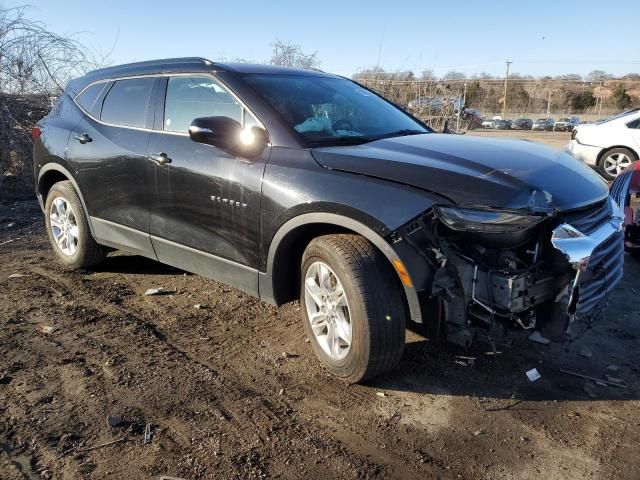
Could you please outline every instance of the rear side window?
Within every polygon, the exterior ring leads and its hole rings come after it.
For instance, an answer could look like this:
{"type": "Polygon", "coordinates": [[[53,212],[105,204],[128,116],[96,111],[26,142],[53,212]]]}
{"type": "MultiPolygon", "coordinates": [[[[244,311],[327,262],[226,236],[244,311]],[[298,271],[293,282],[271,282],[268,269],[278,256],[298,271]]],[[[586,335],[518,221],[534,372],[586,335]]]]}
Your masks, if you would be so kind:
{"type": "Polygon", "coordinates": [[[640,129],[640,118],[626,124],[628,128],[635,129],[640,129]]]}
{"type": "Polygon", "coordinates": [[[242,107],[236,99],[221,85],[211,77],[207,76],[193,77],[175,77],[169,78],[166,95],[164,121],[164,130],[169,131],[186,133],[193,120],[200,117],[225,116],[242,123],[242,107]]]}
{"type": "Polygon", "coordinates": [[[76,102],[87,112],[93,116],[98,117],[100,113],[100,109],[102,94],[108,84],[106,81],[89,86],[76,98],[76,102]]]}
{"type": "Polygon", "coordinates": [[[136,127],[145,127],[150,98],[154,82],[154,78],[140,78],[136,79],[129,79],[116,81],[104,100],[101,117],[102,121],[118,125],[136,127]]]}

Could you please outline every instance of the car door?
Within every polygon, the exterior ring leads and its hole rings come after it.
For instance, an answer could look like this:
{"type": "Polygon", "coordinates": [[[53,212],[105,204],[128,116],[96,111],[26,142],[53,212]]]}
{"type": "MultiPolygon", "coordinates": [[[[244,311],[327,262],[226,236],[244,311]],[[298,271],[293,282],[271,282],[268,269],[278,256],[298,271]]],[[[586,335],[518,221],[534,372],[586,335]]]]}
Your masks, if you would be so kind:
{"type": "Polygon", "coordinates": [[[159,90],[156,120],[149,144],[149,156],[158,160],[152,172],[155,183],[155,197],[151,205],[150,231],[152,243],[160,261],[233,284],[245,290],[252,291],[257,288],[258,244],[261,183],[269,148],[259,158],[251,161],[236,157],[214,146],[195,142],[189,137],[188,129],[193,119],[200,117],[223,116],[230,117],[246,126],[260,125],[256,119],[223,84],[211,75],[173,75],[165,79],[159,90]]]}
{"type": "Polygon", "coordinates": [[[154,190],[147,175],[148,161],[146,154],[154,113],[155,90],[160,80],[149,77],[118,80],[88,87],[77,97],[76,102],[84,112],[83,118],[72,131],[67,150],[67,161],[75,173],[77,182],[81,187],[96,238],[99,242],[156,258],[148,235],[149,223],[149,196],[154,190]],[[100,91],[95,97],[92,88],[100,91]]]}

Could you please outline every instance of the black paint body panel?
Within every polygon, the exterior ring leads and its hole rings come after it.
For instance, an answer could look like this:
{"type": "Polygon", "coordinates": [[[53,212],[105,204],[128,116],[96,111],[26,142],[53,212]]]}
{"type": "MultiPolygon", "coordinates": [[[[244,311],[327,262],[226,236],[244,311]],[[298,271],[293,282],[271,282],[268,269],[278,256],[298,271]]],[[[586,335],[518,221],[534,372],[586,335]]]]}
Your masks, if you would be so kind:
{"type": "Polygon", "coordinates": [[[568,210],[591,204],[606,197],[608,193],[606,182],[592,170],[566,153],[536,143],[519,140],[508,140],[440,134],[426,134],[381,140],[358,146],[313,149],[313,154],[318,161],[329,168],[363,174],[391,180],[442,194],[457,204],[500,208],[568,210]]]}
{"type": "MultiPolygon", "coordinates": [[[[435,203],[540,210],[567,210],[598,201],[608,194],[606,186],[591,170],[561,152],[528,142],[491,140],[433,133],[382,140],[353,147],[307,148],[243,79],[254,73],[277,75],[289,71],[265,66],[217,64],[199,58],[146,62],[96,71],[71,82],[61,101],[39,124],[43,134],[34,144],[34,178],[41,197],[52,180],[68,177],[77,187],[96,238],[108,245],[133,251],[234,285],[266,299],[275,300],[274,285],[283,279],[271,277],[277,269],[296,272],[298,265],[279,265],[280,253],[288,248],[287,240],[309,222],[320,225],[331,224],[362,233],[378,246],[389,260],[401,258],[415,284],[404,289],[413,320],[421,318],[416,294],[429,282],[429,268],[421,257],[405,246],[393,246],[389,234],[429,209],[435,203]],[[250,160],[236,157],[213,146],[193,142],[187,135],[161,132],[165,76],[183,73],[213,75],[247,105],[267,130],[270,143],[260,156],[250,160]],[[109,125],[85,114],[71,98],[93,82],[141,75],[157,77],[145,127],[138,129],[109,125]],[[165,152],[172,162],[161,166],[149,156],[165,152]],[[86,133],[92,141],[81,144],[74,136],[86,133]]],[[[330,76],[321,72],[295,71],[296,75],[330,76]]]]}

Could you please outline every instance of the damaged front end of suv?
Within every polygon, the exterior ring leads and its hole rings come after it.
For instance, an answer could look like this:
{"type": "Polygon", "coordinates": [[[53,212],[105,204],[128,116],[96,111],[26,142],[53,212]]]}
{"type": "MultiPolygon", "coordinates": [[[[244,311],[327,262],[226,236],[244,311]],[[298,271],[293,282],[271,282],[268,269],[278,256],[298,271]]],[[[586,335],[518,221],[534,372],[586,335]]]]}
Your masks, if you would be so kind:
{"type": "Polygon", "coordinates": [[[567,154],[533,142],[452,135],[423,134],[389,139],[341,149],[331,148],[314,149],[313,154],[320,164],[332,170],[360,174],[362,178],[383,179],[425,200],[421,202],[401,195],[392,196],[370,207],[375,215],[388,218],[386,239],[402,261],[406,272],[396,269],[405,288],[413,320],[424,325],[430,338],[445,338],[458,345],[469,346],[477,336],[494,340],[507,337],[512,328],[531,332],[533,340],[567,339],[572,321],[593,319],[604,305],[604,300],[621,278],[623,269],[622,214],[618,205],[609,196],[608,186],[601,177],[567,154]],[[395,220],[404,214],[402,221],[395,220]]]}
{"type": "Polygon", "coordinates": [[[538,331],[543,338],[558,340],[565,338],[570,326],[576,319],[590,321],[597,313],[608,293],[621,278],[623,269],[622,228],[623,214],[615,201],[608,197],[579,208],[560,211],[554,208],[548,194],[534,190],[528,208],[506,209],[461,205],[436,205],[395,231],[390,238],[396,249],[416,252],[429,267],[419,298],[424,310],[429,311],[429,328],[436,337],[444,336],[449,342],[468,347],[479,334],[493,338],[503,337],[510,328],[538,331]]]}

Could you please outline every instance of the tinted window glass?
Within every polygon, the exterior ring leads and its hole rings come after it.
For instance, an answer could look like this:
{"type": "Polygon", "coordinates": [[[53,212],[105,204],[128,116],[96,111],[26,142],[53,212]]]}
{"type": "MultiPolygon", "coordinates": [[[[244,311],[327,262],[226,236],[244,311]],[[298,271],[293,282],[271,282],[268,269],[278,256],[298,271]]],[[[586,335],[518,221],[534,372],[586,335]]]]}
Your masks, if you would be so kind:
{"type": "Polygon", "coordinates": [[[102,97],[102,93],[108,84],[107,82],[103,82],[92,85],[85,89],[76,99],[77,103],[86,111],[95,116],[98,116],[100,112],[100,101],[102,97]]]}
{"type": "Polygon", "coordinates": [[[153,78],[141,78],[116,81],[106,97],[102,109],[101,120],[110,123],[127,126],[140,127],[145,126],[150,97],[154,80],[153,78]]]}
{"type": "Polygon", "coordinates": [[[429,131],[406,114],[388,102],[351,81],[332,77],[285,75],[246,75],[244,80],[262,96],[287,124],[310,144],[346,144],[361,143],[394,136],[428,133],[429,131]]]}
{"type": "Polygon", "coordinates": [[[640,129],[640,118],[628,123],[627,122],[627,127],[633,129],[640,129]]]}
{"type": "Polygon", "coordinates": [[[260,128],[261,126],[259,122],[257,120],[250,112],[245,109],[244,112],[244,116],[243,127],[247,128],[258,127],[260,128]]]}
{"type": "Polygon", "coordinates": [[[211,77],[203,76],[201,77],[173,77],[169,79],[166,96],[164,122],[164,130],[176,132],[187,132],[192,121],[199,117],[224,116],[232,118],[242,123],[242,107],[227,90],[211,77]]]}

